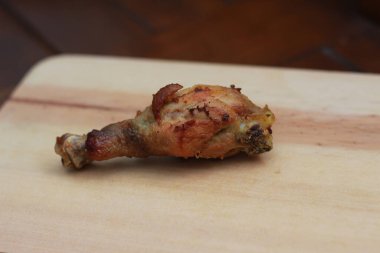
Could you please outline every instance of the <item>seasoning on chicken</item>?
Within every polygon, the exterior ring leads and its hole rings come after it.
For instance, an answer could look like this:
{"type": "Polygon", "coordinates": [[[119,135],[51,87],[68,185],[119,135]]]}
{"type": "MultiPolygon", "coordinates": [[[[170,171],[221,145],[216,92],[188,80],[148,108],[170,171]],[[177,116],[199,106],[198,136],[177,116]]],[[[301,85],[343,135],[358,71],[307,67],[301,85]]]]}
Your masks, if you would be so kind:
{"type": "Polygon", "coordinates": [[[229,88],[211,85],[197,85],[183,90],[180,84],[169,84],[158,91],[153,97],[152,105],[147,107],[143,112],[138,112],[135,118],[108,125],[100,130],[93,130],[87,134],[77,135],[67,133],[56,139],[55,152],[61,156],[63,165],[72,168],[80,168],[93,161],[100,161],[122,156],[133,157],[164,156],[207,158],[222,158],[234,155],[240,152],[244,152],[250,155],[266,152],[272,149],[272,132],[271,127],[275,119],[274,115],[268,107],[261,108],[257,106],[241,93],[241,90],[233,85],[229,88]]]}

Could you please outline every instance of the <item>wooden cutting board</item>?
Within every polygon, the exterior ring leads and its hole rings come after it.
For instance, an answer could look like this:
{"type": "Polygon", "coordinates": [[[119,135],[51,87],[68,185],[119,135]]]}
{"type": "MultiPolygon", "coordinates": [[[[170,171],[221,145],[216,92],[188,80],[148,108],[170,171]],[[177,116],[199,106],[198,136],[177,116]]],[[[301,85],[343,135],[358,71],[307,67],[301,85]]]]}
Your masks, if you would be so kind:
{"type": "Polygon", "coordinates": [[[229,65],[134,59],[81,56],[59,56],[42,61],[30,71],[0,111],[0,252],[238,252],[380,252],[380,76],[332,72],[296,70],[229,65]],[[273,151],[254,158],[248,158],[243,155],[221,161],[171,158],[130,159],[122,158],[95,164],[82,171],[74,172],[63,169],[59,158],[53,151],[55,137],[65,132],[84,133],[107,124],[134,116],[136,110],[142,109],[151,102],[152,96],[161,86],[175,82],[188,86],[196,83],[236,85],[258,105],[269,104],[278,119],[273,129],[275,147],[273,151]]]}

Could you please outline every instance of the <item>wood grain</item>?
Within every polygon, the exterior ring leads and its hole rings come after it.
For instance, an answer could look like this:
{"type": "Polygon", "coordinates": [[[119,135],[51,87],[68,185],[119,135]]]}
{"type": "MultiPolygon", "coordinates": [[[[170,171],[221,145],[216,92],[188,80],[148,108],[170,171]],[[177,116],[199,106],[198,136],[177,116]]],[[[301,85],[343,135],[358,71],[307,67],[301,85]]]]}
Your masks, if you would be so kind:
{"type": "Polygon", "coordinates": [[[380,193],[379,189],[380,135],[379,76],[251,67],[231,65],[191,63],[134,59],[63,56],[48,59],[33,68],[0,112],[0,131],[7,134],[0,135],[0,154],[0,200],[2,204],[0,215],[0,252],[121,252],[322,252],[377,252],[380,246],[380,193]],[[75,172],[64,170],[53,151],[54,137],[65,132],[83,133],[111,122],[134,116],[135,110],[150,103],[152,93],[169,81],[179,82],[187,86],[196,82],[225,84],[236,83],[254,101],[260,105],[267,103],[274,109],[278,120],[274,128],[275,150],[254,158],[240,156],[223,160],[206,160],[165,158],[133,159],[122,158],[95,164],[84,170],[75,172]]]}
{"type": "MultiPolygon", "coordinates": [[[[354,149],[361,149],[378,150],[380,142],[380,116],[375,114],[363,115],[341,115],[333,113],[328,113],[316,111],[303,111],[296,108],[272,107],[271,109],[276,112],[277,118],[277,122],[273,129],[277,142],[291,143],[324,146],[340,147],[354,149]]],[[[98,112],[109,113],[109,114],[122,112],[134,116],[138,110],[142,110],[152,102],[152,96],[144,94],[132,94],[129,92],[114,92],[91,90],[92,91],[61,87],[53,87],[45,85],[39,85],[38,88],[26,86],[19,90],[8,102],[32,106],[63,107],[72,108],[73,110],[80,109],[94,110],[98,112]],[[44,89],[44,93],[40,92],[44,89]]],[[[64,118],[57,118],[56,124],[64,124],[67,120],[64,118]]],[[[118,121],[124,120],[125,116],[117,120],[118,121]]]]}

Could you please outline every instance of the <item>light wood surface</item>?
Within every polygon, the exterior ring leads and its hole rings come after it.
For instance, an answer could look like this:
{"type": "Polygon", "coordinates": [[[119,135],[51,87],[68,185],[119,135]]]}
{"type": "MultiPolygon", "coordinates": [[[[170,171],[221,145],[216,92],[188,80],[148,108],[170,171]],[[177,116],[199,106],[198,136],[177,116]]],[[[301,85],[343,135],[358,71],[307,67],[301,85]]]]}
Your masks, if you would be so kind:
{"type": "Polygon", "coordinates": [[[380,252],[380,76],[318,71],[308,71],[228,65],[81,56],[60,56],[43,61],[31,70],[0,111],[0,252],[235,252],[380,252]],[[166,158],[132,159],[122,158],[93,165],[82,171],[74,172],[63,169],[58,156],[53,151],[55,137],[65,132],[82,133],[132,116],[151,102],[151,95],[164,84],[178,82],[186,86],[198,83],[236,85],[258,105],[270,104],[278,119],[274,127],[274,150],[255,158],[240,156],[223,160],[205,160],[166,158]]]}

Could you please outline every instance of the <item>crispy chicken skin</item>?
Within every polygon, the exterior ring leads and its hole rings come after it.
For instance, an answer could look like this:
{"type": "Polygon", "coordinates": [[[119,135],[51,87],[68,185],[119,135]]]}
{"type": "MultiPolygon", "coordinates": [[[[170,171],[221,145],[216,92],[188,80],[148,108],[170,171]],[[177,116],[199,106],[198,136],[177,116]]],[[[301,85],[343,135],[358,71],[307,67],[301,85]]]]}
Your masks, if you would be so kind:
{"type": "Polygon", "coordinates": [[[164,156],[207,158],[222,158],[234,155],[240,152],[244,152],[250,155],[262,153],[272,149],[272,132],[271,127],[275,119],[274,115],[268,107],[261,108],[252,103],[247,97],[241,94],[241,90],[233,85],[229,88],[211,85],[197,85],[184,89],[178,84],[169,84],[158,91],[153,97],[152,105],[147,107],[143,112],[138,111],[135,119],[130,119],[109,125],[100,130],[93,130],[86,135],[65,134],[57,138],[54,151],[62,157],[62,162],[65,167],[78,169],[93,161],[100,161],[122,156],[133,157],[164,156]]]}

